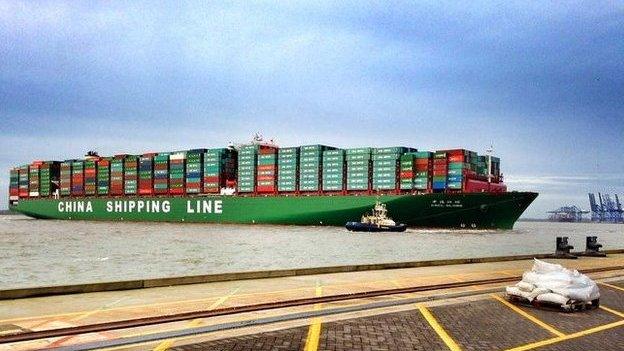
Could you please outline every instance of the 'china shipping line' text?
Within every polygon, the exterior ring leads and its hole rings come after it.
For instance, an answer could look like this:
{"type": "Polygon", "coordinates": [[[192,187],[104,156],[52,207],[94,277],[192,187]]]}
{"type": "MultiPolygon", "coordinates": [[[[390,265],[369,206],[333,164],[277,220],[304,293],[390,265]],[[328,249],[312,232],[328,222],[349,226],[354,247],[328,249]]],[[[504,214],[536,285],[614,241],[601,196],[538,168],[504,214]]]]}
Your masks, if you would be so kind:
{"type": "MultiPolygon", "coordinates": [[[[167,200],[115,200],[106,202],[105,207],[106,212],[111,213],[169,213],[171,210],[171,203],[167,200]]],[[[188,200],[186,203],[186,212],[190,214],[197,213],[212,213],[219,214],[223,213],[222,200],[188,200]]],[[[88,213],[93,212],[93,206],[91,201],[60,201],[57,206],[58,211],[62,213],[88,213]]]]}

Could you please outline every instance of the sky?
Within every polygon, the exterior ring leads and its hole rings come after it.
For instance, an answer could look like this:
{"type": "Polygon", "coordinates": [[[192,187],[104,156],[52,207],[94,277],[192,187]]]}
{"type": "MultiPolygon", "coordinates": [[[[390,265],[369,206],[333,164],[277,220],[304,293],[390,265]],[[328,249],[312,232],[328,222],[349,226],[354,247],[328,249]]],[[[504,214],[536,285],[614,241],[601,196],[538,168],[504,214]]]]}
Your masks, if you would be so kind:
{"type": "Polygon", "coordinates": [[[9,168],[35,159],[56,160],[77,158],[94,149],[103,155],[224,146],[231,142],[246,142],[256,131],[284,146],[321,143],[341,147],[406,145],[423,150],[466,148],[482,153],[492,144],[510,190],[534,190],[541,193],[524,217],[544,217],[546,211],[569,203],[588,208],[587,192],[624,193],[624,3],[612,1],[527,2],[503,1],[446,2],[442,1],[342,1],[235,2],[213,1],[130,2],[122,1],[0,1],[0,171],[0,198],[7,198],[9,168]]]}

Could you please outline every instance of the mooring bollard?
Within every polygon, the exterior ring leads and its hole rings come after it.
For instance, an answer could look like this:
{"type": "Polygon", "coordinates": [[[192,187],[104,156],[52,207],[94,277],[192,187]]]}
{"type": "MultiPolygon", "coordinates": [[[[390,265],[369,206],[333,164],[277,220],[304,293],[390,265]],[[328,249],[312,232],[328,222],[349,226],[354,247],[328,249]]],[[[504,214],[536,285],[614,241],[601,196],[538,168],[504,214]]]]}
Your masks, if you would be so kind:
{"type": "Polygon", "coordinates": [[[584,252],[579,254],[584,256],[601,257],[606,257],[606,253],[602,252],[600,252],[600,249],[603,245],[597,242],[597,236],[587,236],[586,239],[586,248],[584,252]]]}
{"type": "Polygon", "coordinates": [[[574,248],[573,246],[568,244],[568,237],[557,237],[556,240],[556,248],[555,253],[552,258],[576,259],[578,257],[570,253],[570,251],[574,248]]]}

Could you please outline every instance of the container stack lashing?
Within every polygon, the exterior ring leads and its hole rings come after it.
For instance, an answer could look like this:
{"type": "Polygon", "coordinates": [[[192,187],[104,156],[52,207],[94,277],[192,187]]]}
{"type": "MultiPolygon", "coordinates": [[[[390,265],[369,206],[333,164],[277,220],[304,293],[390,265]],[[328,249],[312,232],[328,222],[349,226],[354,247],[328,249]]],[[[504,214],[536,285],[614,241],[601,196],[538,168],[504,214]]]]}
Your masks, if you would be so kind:
{"type": "Polygon", "coordinates": [[[277,194],[278,166],[278,149],[275,147],[264,145],[260,145],[257,161],[257,184],[256,191],[260,194],[277,194]]]}
{"type": "Polygon", "coordinates": [[[322,190],[324,194],[331,195],[342,195],[346,194],[346,178],[345,155],[345,150],[341,149],[335,149],[333,150],[327,150],[323,151],[322,162],[322,190]]]}
{"type": "Polygon", "coordinates": [[[208,149],[191,149],[186,154],[186,194],[200,194],[203,190],[203,184],[204,178],[203,174],[204,170],[204,155],[208,149]]]}
{"type": "Polygon", "coordinates": [[[277,172],[278,180],[277,184],[279,193],[287,195],[297,195],[299,188],[299,162],[300,152],[298,147],[290,147],[286,148],[280,148],[278,151],[278,170],[277,172]]]}
{"type": "Polygon", "coordinates": [[[110,194],[111,170],[111,162],[112,158],[108,157],[100,158],[97,162],[97,195],[102,196],[107,196],[110,194]]]}

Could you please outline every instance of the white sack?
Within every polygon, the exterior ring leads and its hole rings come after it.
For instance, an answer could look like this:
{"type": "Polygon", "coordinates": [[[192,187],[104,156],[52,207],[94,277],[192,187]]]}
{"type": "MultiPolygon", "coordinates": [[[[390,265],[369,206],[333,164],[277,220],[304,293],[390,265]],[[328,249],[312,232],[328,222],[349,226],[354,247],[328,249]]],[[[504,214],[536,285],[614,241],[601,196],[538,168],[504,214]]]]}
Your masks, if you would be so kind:
{"type": "Polygon", "coordinates": [[[551,290],[543,288],[535,288],[534,290],[530,292],[530,299],[531,301],[537,297],[538,296],[544,294],[551,293],[551,290]]]}
{"type": "Polygon", "coordinates": [[[528,292],[532,292],[535,288],[535,287],[533,284],[522,281],[521,281],[515,285],[521,290],[528,292]]]}
{"type": "Polygon", "coordinates": [[[532,300],[531,293],[520,290],[518,287],[514,286],[509,286],[507,287],[506,288],[506,292],[508,295],[525,298],[526,299],[532,300]]]}
{"type": "Polygon", "coordinates": [[[537,288],[549,289],[554,293],[561,295],[569,299],[578,300],[588,302],[600,297],[598,286],[591,279],[575,270],[569,270],[558,264],[553,264],[535,259],[535,262],[532,270],[524,273],[522,281],[526,283],[532,284],[537,288]]]}
{"type": "Polygon", "coordinates": [[[548,302],[561,305],[566,305],[569,300],[569,299],[561,295],[554,293],[544,293],[546,294],[541,294],[536,297],[536,301],[548,302]]]}

